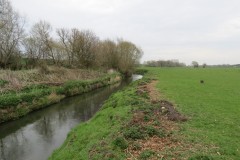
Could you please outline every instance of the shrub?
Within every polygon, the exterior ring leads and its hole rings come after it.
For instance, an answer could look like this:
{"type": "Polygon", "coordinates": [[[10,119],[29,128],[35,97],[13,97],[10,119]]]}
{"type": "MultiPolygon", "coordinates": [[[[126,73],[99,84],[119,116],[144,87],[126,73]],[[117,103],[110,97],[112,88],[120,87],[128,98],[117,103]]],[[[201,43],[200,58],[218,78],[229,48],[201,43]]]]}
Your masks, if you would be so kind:
{"type": "Polygon", "coordinates": [[[141,126],[133,126],[128,129],[124,131],[124,134],[125,138],[126,138],[130,139],[129,138],[134,140],[139,139],[143,139],[146,135],[143,130],[141,126]]]}
{"type": "Polygon", "coordinates": [[[50,70],[46,63],[42,62],[44,63],[40,63],[39,65],[39,69],[38,70],[40,74],[49,74],[50,72],[50,70]]]}
{"type": "Polygon", "coordinates": [[[51,93],[50,89],[46,90],[34,90],[31,92],[20,94],[20,97],[23,102],[31,102],[35,99],[38,99],[43,96],[48,95],[51,93]]]}
{"type": "Polygon", "coordinates": [[[35,92],[30,92],[32,93],[27,93],[21,94],[20,98],[21,98],[22,101],[27,102],[32,102],[37,96],[38,98],[38,94],[35,92]]]}
{"type": "Polygon", "coordinates": [[[38,99],[46,95],[48,95],[52,92],[51,91],[50,89],[41,89],[37,90],[32,90],[31,93],[29,89],[28,92],[23,92],[18,94],[16,93],[11,93],[3,95],[0,96],[0,108],[5,108],[13,106],[17,106],[19,103],[26,102],[30,103],[31,102],[35,99],[38,99]]]}
{"type": "Polygon", "coordinates": [[[201,156],[197,156],[189,158],[189,160],[213,160],[213,158],[212,157],[200,155],[201,156]]]}
{"type": "Polygon", "coordinates": [[[164,137],[165,135],[165,134],[163,130],[157,129],[152,126],[146,126],[145,128],[146,134],[150,136],[151,137],[155,135],[159,137],[164,137]]]}
{"type": "Polygon", "coordinates": [[[61,95],[65,94],[65,88],[63,87],[59,87],[55,89],[56,94],[61,94],[61,95]]]}
{"type": "Polygon", "coordinates": [[[16,94],[12,94],[8,95],[0,96],[0,108],[6,108],[10,106],[16,106],[21,102],[21,98],[20,97],[15,95],[16,94]]]}
{"type": "Polygon", "coordinates": [[[5,85],[9,83],[8,81],[0,79],[0,87],[4,87],[5,85]]]}
{"type": "Polygon", "coordinates": [[[152,126],[148,126],[144,129],[146,129],[146,133],[150,136],[158,135],[158,130],[156,129],[152,126]]]}
{"type": "Polygon", "coordinates": [[[138,68],[140,69],[136,69],[134,73],[137,74],[143,75],[147,73],[149,71],[146,69],[142,69],[138,68]]]}
{"type": "Polygon", "coordinates": [[[127,148],[128,146],[128,144],[126,140],[122,137],[117,137],[113,142],[113,144],[117,147],[118,147],[123,150],[127,148]]]}
{"type": "Polygon", "coordinates": [[[144,151],[140,154],[139,159],[144,160],[146,160],[153,156],[155,153],[154,151],[150,150],[146,150],[144,151]]]}
{"type": "Polygon", "coordinates": [[[24,87],[21,91],[24,92],[31,92],[32,90],[43,89],[48,89],[49,87],[47,85],[43,84],[35,84],[28,86],[24,87]]]}
{"type": "Polygon", "coordinates": [[[133,150],[140,150],[142,148],[140,144],[136,142],[134,142],[132,146],[133,150]]]}
{"type": "Polygon", "coordinates": [[[144,121],[147,122],[152,118],[148,115],[145,115],[144,117],[144,121]]]}

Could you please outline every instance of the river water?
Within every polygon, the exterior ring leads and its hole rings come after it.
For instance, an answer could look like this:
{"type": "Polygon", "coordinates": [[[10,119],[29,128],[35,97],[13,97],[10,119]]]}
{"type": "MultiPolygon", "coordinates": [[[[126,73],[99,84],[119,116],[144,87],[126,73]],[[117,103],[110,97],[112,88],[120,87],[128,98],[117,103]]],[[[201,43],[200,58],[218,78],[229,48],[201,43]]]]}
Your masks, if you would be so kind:
{"type": "Polygon", "coordinates": [[[99,109],[102,105],[105,100],[108,99],[111,94],[122,88],[131,82],[143,78],[139,75],[133,75],[132,79],[130,79],[120,84],[113,85],[103,88],[97,90],[86,94],[65,99],[59,103],[43,109],[32,113],[18,120],[6,123],[0,125],[0,160],[45,160],[50,156],[54,149],[58,148],[65,140],[67,135],[71,129],[77,125],[90,119],[99,109]]]}

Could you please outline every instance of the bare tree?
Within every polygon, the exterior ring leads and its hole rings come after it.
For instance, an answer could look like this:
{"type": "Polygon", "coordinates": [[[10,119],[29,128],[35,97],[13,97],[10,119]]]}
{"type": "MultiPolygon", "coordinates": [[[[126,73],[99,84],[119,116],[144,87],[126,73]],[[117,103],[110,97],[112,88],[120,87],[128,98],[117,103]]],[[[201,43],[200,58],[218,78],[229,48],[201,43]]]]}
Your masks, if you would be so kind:
{"type": "Polygon", "coordinates": [[[207,64],[205,63],[203,63],[202,67],[205,68],[207,67],[207,64]]]}
{"type": "Polygon", "coordinates": [[[44,52],[43,54],[44,50],[43,52],[44,45],[42,42],[37,39],[30,36],[30,37],[25,38],[23,42],[23,45],[25,49],[27,60],[27,66],[31,68],[36,66],[39,61],[43,56],[44,52]]]}
{"type": "Polygon", "coordinates": [[[18,63],[19,63],[20,51],[19,47],[24,35],[24,28],[23,30],[24,22],[24,18],[20,17],[18,13],[14,11],[12,7],[10,2],[7,0],[0,0],[0,67],[5,68],[9,67],[16,68],[18,63]]]}
{"type": "Polygon", "coordinates": [[[85,30],[81,31],[77,29],[74,28],[70,31],[66,29],[58,29],[57,32],[59,39],[59,40],[64,47],[65,52],[67,53],[68,61],[69,65],[74,65],[80,67],[86,67],[88,68],[94,65],[96,57],[96,54],[99,43],[99,38],[92,32],[88,30],[85,30]]]}
{"type": "Polygon", "coordinates": [[[156,60],[150,60],[152,61],[148,61],[144,62],[146,66],[157,67],[184,67],[187,65],[183,63],[182,63],[177,60],[160,60],[154,61],[156,60]]]}
{"type": "Polygon", "coordinates": [[[52,44],[52,56],[54,57],[54,61],[56,65],[62,65],[64,62],[68,57],[66,53],[65,48],[60,42],[54,41],[52,44]]]}
{"type": "Polygon", "coordinates": [[[52,45],[53,41],[50,35],[52,30],[52,28],[50,24],[48,22],[44,21],[39,21],[39,22],[35,24],[32,28],[31,33],[31,37],[39,41],[39,45],[41,43],[43,47],[42,50],[42,59],[53,58],[52,53],[52,45]]]}
{"type": "Polygon", "coordinates": [[[70,42],[71,40],[70,36],[70,32],[69,30],[64,28],[59,28],[61,29],[57,29],[57,31],[56,31],[59,38],[58,42],[59,40],[59,42],[62,46],[63,51],[61,52],[65,52],[67,57],[66,56],[69,67],[70,66],[74,65],[73,64],[74,60],[74,53],[70,42]]]}
{"type": "Polygon", "coordinates": [[[194,61],[192,61],[192,65],[194,68],[198,68],[199,66],[198,62],[194,61]]]}

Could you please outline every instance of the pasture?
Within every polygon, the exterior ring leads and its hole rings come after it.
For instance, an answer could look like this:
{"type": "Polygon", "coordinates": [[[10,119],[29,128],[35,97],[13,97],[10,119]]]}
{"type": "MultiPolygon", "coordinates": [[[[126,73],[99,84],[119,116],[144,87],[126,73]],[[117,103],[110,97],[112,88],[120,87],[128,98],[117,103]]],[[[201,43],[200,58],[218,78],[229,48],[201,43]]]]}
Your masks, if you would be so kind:
{"type": "MultiPolygon", "coordinates": [[[[186,122],[180,124],[181,128],[181,133],[186,139],[186,141],[196,144],[203,144],[208,152],[206,156],[215,157],[222,159],[239,159],[240,155],[240,80],[240,68],[145,68],[149,70],[148,76],[156,78],[159,81],[157,87],[162,97],[174,103],[176,107],[175,108],[190,119],[186,122]]],[[[203,155],[202,151],[196,151],[196,155],[203,155]]]]}

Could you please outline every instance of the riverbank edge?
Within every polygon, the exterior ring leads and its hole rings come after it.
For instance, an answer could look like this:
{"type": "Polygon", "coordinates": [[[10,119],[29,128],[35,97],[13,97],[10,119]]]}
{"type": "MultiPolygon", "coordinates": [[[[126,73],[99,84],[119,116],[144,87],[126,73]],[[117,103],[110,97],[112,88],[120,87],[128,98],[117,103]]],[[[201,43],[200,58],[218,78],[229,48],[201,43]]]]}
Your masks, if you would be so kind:
{"type": "MultiPolygon", "coordinates": [[[[138,95],[138,89],[139,85],[151,83],[152,79],[148,77],[143,77],[142,79],[131,83],[131,84],[110,96],[108,100],[104,103],[100,110],[89,121],[82,123],[76,127],[71,130],[62,146],[55,150],[49,158],[49,160],[79,159],[80,160],[90,159],[94,160],[103,159],[124,159],[128,157],[124,150],[128,147],[128,143],[124,137],[123,132],[128,132],[129,128],[125,128],[131,121],[134,116],[134,111],[142,107],[143,110],[148,109],[152,107],[149,98],[146,94],[142,95],[138,95]]],[[[136,73],[144,75],[147,71],[145,70],[138,70],[136,73]]]]}
{"type": "Polygon", "coordinates": [[[0,124],[10,121],[18,119],[34,111],[47,107],[51,105],[59,102],[64,99],[68,97],[79,95],[101,88],[110,85],[120,82],[122,79],[122,75],[119,73],[111,73],[113,74],[108,74],[104,76],[94,80],[78,80],[68,81],[63,84],[59,86],[53,86],[41,85],[31,86],[26,88],[22,91],[15,93],[11,93],[4,95],[0,95],[0,124]]]}

